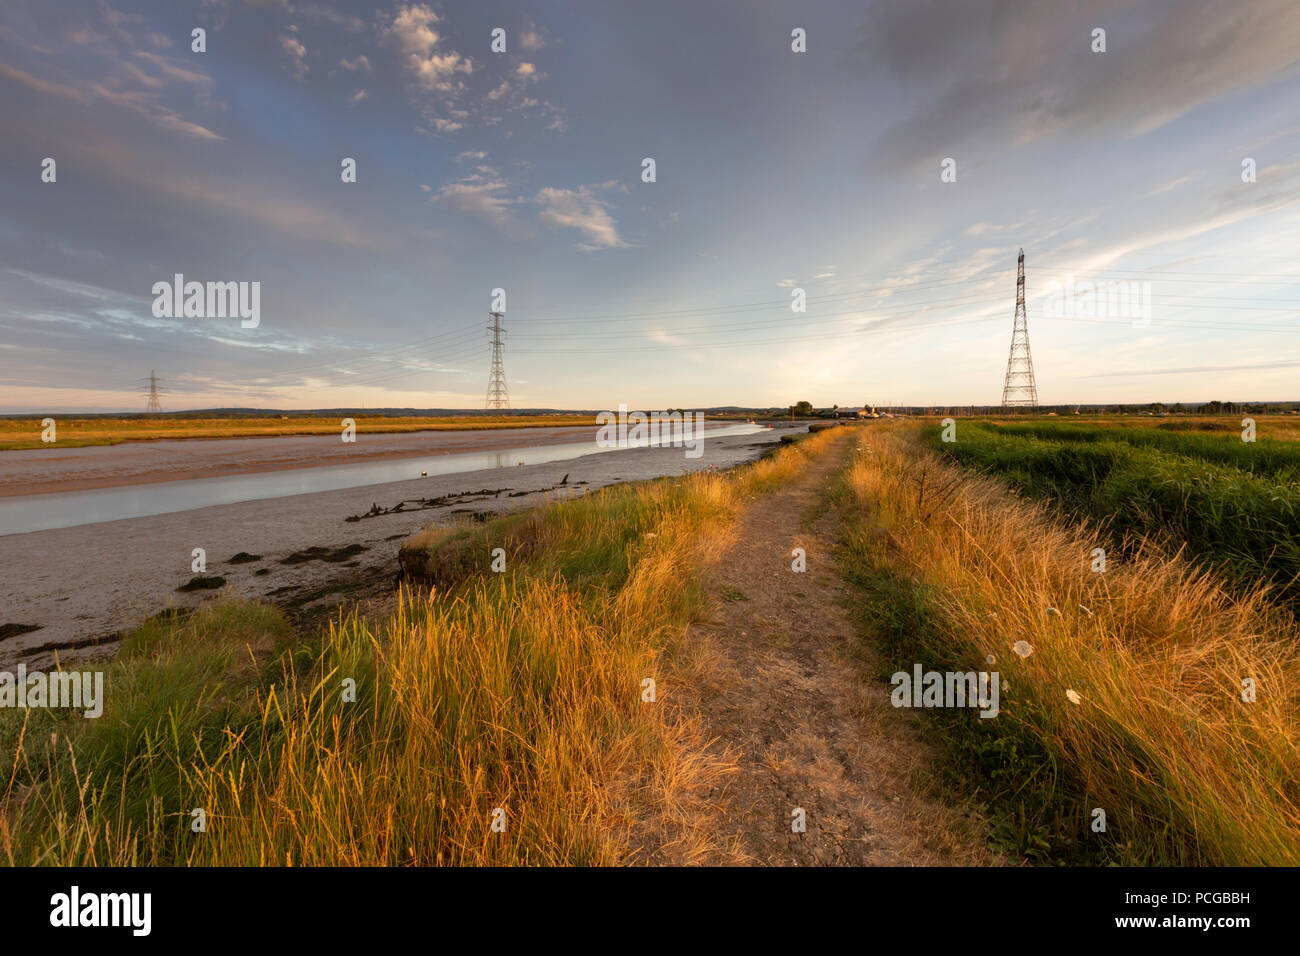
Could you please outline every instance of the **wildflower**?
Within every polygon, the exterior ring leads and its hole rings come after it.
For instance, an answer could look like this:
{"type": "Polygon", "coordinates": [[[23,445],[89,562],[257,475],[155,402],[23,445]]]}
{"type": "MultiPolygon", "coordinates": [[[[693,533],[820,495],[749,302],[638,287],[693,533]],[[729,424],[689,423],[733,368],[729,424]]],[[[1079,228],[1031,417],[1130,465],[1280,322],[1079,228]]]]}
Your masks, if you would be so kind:
{"type": "Polygon", "coordinates": [[[1081,703],[1081,697],[1077,692],[1072,689],[1066,689],[1066,696],[1069,701],[1077,705],[1081,703]]]}
{"type": "Polygon", "coordinates": [[[989,665],[996,665],[996,659],[994,655],[990,654],[986,656],[986,660],[989,665]]]}
{"type": "Polygon", "coordinates": [[[1059,616],[1060,612],[1054,607],[1046,607],[1046,613],[1053,615],[1059,616]]]}
{"type": "Polygon", "coordinates": [[[1033,646],[1026,641],[1022,640],[1017,640],[1013,646],[1014,652],[1022,658],[1026,658],[1030,656],[1034,650],[1033,646]]]}

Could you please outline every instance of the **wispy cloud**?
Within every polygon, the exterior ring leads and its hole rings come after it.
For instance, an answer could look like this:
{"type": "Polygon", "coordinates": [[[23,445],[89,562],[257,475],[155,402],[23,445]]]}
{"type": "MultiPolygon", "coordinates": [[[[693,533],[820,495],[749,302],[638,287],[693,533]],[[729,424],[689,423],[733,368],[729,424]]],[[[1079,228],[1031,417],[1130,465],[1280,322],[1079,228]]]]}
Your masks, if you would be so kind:
{"type": "Polygon", "coordinates": [[[503,180],[487,180],[480,172],[457,181],[445,184],[431,197],[437,202],[459,213],[466,214],[492,225],[512,238],[521,238],[532,234],[532,228],[516,214],[515,208],[521,201],[508,195],[509,185],[503,180]]]}
{"type": "Polygon", "coordinates": [[[615,223],[609,211],[609,204],[597,195],[597,191],[610,185],[603,183],[600,187],[584,186],[577,189],[566,189],[547,187],[539,191],[533,201],[540,207],[539,220],[549,226],[562,229],[575,229],[585,237],[577,248],[586,251],[627,246],[618,234],[615,223]]]}

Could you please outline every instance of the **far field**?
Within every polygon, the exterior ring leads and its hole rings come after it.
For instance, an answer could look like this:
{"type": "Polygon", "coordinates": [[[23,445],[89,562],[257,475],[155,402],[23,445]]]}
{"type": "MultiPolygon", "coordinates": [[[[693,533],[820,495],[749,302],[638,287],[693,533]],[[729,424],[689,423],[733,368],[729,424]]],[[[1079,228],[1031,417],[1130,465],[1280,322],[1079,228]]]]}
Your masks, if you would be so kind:
{"type": "MultiPolygon", "coordinates": [[[[177,417],[82,418],[53,416],[57,427],[57,448],[118,444],[123,442],[186,439],[216,439],[333,434],[340,433],[342,416],[259,416],[220,418],[177,417]]],[[[435,430],[449,431],[584,425],[593,423],[592,415],[399,417],[351,414],[359,432],[388,433],[435,430]]],[[[41,438],[41,419],[0,419],[0,450],[49,447],[41,438]]]]}
{"type": "MultiPolygon", "coordinates": [[[[204,417],[197,415],[140,415],[118,418],[51,415],[57,426],[57,446],[42,441],[41,417],[0,418],[0,451],[17,449],[111,445],[127,442],[188,439],[218,439],[339,434],[344,414],[326,416],[271,414],[224,417],[204,417]]],[[[421,431],[459,431],[595,425],[594,414],[585,412],[538,415],[512,415],[395,416],[350,413],[358,432],[393,433],[421,431]]],[[[753,417],[747,413],[708,413],[709,420],[746,420],[753,417]]]]}

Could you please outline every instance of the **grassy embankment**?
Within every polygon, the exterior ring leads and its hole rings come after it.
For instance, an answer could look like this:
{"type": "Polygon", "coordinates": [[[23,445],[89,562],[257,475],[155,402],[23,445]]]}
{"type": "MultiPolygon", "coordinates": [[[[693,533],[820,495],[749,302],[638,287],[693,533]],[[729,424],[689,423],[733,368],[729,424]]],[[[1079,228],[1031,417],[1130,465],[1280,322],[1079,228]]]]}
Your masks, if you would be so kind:
{"type": "MultiPolygon", "coordinates": [[[[594,864],[624,861],[624,838],[640,817],[673,814],[675,795],[707,783],[718,767],[700,758],[699,728],[642,699],[642,679],[656,678],[660,703],[692,663],[678,637],[705,600],[698,571],[729,534],[730,517],[744,499],[790,480],[837,438],[831,433],[810,438],[748,467],[612,488],[430,541],[477,557],[453,588],[403,597],[398,611],[377,622],[348,617],[312,641],[295,640],[277,610],[219,599],[187,618],[154,620],[133,633],[107,671],[104,714],[96,720],[51,710],[0,711],[0,856],[14,864],[594,864]],[[489,573],[492,547],[508,549],[506,573],[489,573]],[[207,832],[192,832],[194,808],[206,810],[207,832]],[[495,809],[504,810],[505,833],[491,830],[495,809]],[[345,681],[356,683],[356,703],[344,702],[345,681]]],[[[710,835],[686,832],[675,856],[685,859],[710,835]]]]}
{"type": "MultiPolygon", "coordinates": [[[[102,418],[64,418],[55,414],[57,443],[42,443],[41,419],[0,418],[0,450],[32,448],[61,448],[169,439],[215,439],[303,435],[340,434],[342,417],[255,416],[231,418],[205,418],[154,416],[116,419],[102,418]]],[[[397,417],[353,414],[358,433],[396,433],[416,431],[450,431],[559,426],[595,426],[591,415],[412,417],[397,417]]]]}
{"type": "MultiPolygon", "coordinates": [[[[968,710],[935,710],[931,724],[948,747],[953,784],[980,794],[992,809],[1001,843],[1040,861],[1137,864],[1300,864],[1300,633],[1290,612],[1257,590],[1224,586],[1218,576],[1167,552],[1164,535],[1129,542],[1101,574],[1091,571],[1098,530],[1042,503],[1011,495],[1003,480],[973,474],[942,458],[916,428],[870,429],[842,484],[838,498],[845,514],[844,566],[860,590],[862,627],[883,645],[883,674],[920,664],[933,670],[997,670],[1002,679],[1000,716],[984,721],[968,710]],[[1257,685],[1255,702],[1242,700],[1246,677],[1257,685]],[[1093,831],[1095,809],[1105,810],[1106,830],[1093,831]]],[[[1070,454],[1058,448],[1059,460],[1026,451],[1019,470],[1006,470],[1014,485],[1069,490],[1070,454]]],[[[1151,462],[1137,449],[1106,472],[1142,502],[1160,495],[1169,472],[1141,473],[1151,462]]],[[[972,423],[959,422],[955,458],[987,461],[973,439],[1004,449],[972,423]]],[[[1182,491],[1192,502],[1202,483],[1182,491]]],[[[1156,521],[1162,513],[1131,510],[1156,521]]]]}

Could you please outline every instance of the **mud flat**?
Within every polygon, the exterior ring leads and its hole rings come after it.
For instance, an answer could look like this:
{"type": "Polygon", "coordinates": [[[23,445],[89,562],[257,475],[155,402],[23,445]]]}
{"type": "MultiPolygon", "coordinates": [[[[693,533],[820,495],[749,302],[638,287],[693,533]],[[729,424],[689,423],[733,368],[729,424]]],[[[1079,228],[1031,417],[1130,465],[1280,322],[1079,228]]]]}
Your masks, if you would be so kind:
{"type": "Polygon", "coordinates": [[[216,506],[152,516],[0,536],[0,667],[25,660],[29,667],[47,667],[57,655],[61,661],[104,658],[114,653],[117,633],[167,608],[192,608],[221,590],[286,606],[298,613],[326,612],[349,599],[390,592],[398,572],[397,542],[422,527],[526,508],[620,482],[736,465],[759,456],[789,430],[771,429],[759,433],[708,438],[699,459],[687,458],[682,449],[671,447],[605,451],[565,461],[492,469],[216,506]],[[206,571],[199,575],[190,568],[195,547],[206,551],[206,571]]]}
{"type": "Polygon", "coordinates": [[[367,434],[359,429],[356,442],[344,443],[339,435],[285,436],[232,439],[190,439],[124,443],[117,445],[13,450],[0,453],[0,496],[52,493],[330,465],[340,465],[388,459],[496,451],[594,440],[595,426],[558,426],[538,428],[367,434]]]}

